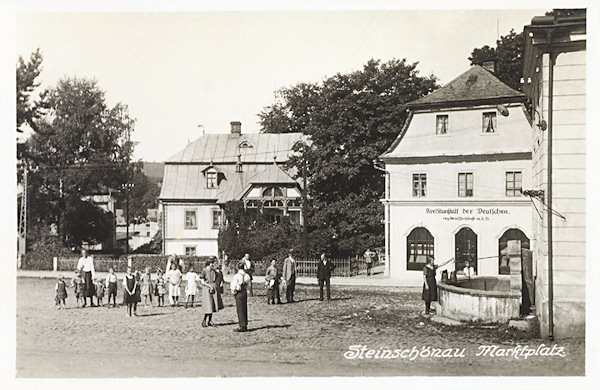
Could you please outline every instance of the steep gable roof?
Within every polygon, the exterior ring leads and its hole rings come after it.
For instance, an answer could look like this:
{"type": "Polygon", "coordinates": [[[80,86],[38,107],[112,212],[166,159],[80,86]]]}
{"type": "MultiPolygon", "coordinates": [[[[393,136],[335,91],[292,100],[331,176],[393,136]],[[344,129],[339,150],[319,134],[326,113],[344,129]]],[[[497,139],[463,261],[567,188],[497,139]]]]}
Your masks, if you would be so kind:
{"type": "Polygon", "coordinates": [[[254,184],[297,184],[297,182],[289,175],[281,169],[281,167],[275,162],[262,171],[253,176],[249,181],[249,183],[254,184]]]}
{"type": "Polygon", "coordinates": [[[511,88],[502,82],[491,73],[479,65],[474,65],[468,70],[439,89],[425,96],[406,104],[406,107],[415,109],[430,107],[457,106],[464,104],[490,103],[491,101],[514,102],[520,102],[525,100],[524,94],[511,88]]]}

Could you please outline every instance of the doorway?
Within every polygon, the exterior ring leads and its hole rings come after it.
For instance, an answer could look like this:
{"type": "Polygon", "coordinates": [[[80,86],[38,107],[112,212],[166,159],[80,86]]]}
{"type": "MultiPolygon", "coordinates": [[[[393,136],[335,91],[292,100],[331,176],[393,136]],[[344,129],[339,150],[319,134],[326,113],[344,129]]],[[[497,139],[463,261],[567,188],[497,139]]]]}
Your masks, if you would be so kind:
{"type": "Polygon", "coordinates": [[[468,260],[477,274],[477,235],[469,227],[464,227],[457,232],[455,236],[455,272],[462,271],[465,266],[465,264],[468,260]]]}

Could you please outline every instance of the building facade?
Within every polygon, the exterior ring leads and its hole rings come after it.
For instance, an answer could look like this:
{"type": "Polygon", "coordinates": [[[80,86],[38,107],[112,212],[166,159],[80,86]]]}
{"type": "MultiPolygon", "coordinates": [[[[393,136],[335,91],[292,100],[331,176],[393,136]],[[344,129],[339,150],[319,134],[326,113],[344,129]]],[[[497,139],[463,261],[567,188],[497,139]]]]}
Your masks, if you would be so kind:
{"type": "Polygon", "coordinates": [[[530,248],[532,233],[532,206],[529,198],[522,195],[521,190],[530,186],[531,168],[531,129],[523,104],[525,96],[502,83],[489,71],[479,65],[472,68],[433,93],[408,104],[409,115],[397,139],[380,158],[385,163],[386,177],[386,197],[383,201],[386,209],[386,251],[389,255],[388,270],[389,276],[417,285],[422,284],[422,272],[427,256],[432,255],[438,262],[454,257],[456,261],[443,268],[460,273],[468,260],[479,275],[495,275],[508,274],[508,265],[503,254],[508,240],[519,239],[523,248],[530,248]]]}
{"type": "Polygon", "coordinates": [[[301,186],[282,168],[292,153],[292,146],[302,138],[301,133],[265,134],[242,134],[240,122],[231,122],[231,132],[227,134],[204,134],[166,162],[159,201],[162,213],[163,253],[169,254],[218,256],[219,252],[217,243],[219,228],[224,220],[223,207],[226,202],[234,200],[244,201],[244,207],[258,209],[276,222],[285,216],[298,223],[302,223],[301,208],[301,186]]]}
{"type": "Polygon", "coordinates": [[[534,232],[535,250],[533,254],[535,263],[535,304],[542,336],[560,337],[585,336],[586,215],[586,10],[554,10],[551,15],[533,18],[531,25],[525,26],[524,79],[524,90],[531,102],[533,159],[532,184],[536,192],[531,195],[541,213],[534,213],[534,232]]]}

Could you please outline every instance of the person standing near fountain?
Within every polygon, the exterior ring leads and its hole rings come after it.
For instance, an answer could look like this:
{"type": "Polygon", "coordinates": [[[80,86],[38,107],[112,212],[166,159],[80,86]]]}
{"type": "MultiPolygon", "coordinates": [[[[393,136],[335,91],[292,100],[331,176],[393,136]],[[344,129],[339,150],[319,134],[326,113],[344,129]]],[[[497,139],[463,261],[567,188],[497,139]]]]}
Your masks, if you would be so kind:
{"type": "Polygon", "coordinates": [[[445,265],[455,260],[452,258],[439,264],[435,264],[435,260],[433,256],[429,256],[427,259],[427,263],[423,270],[423,280],[424,282],[422,294],[422,298],[425,302],[425,315],[430,315],[431,303],[433,301],[437,301],[437,287],[436,276],[437,268],[445,265]]]}

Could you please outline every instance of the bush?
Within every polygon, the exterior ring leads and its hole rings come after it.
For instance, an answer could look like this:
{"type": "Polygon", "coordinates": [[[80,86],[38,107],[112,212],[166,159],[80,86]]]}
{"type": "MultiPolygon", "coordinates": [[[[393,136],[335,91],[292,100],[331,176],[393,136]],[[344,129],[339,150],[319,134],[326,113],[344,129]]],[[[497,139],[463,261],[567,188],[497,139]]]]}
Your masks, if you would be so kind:
{"type": "MultiPolygon", "coordinates": [[[[138,254],[133,254],[128,256],[132,258],[132,266],[134,270],[138,270],[143,272],[146,267],[150,267],[151,272],[155,273],[158,268],[165,270],[168,260],[168,255],[138,254]]],[[[93,255],[94,259],[94,267],[97,272],[106,272],[112,267],[117,272],[126,272],[128,261],[126,256],[122,256],[118,257],[109,255],[93,255]]],[[[191,264],[197,271],[201,271],[205,266],[206,262],[211,256],[177,256],[184,261],[184,273],[188,269],[191,264]]],[[[74,271],[77,265],[79,256],[72,255],[70,256],[60,256],[58,259],[58,271],[74,271]]],[[[50,258],[49,268],[35,268],[38,269],[52,269],[52,258],[50,258]]]]}
{"type": "Polygon", "coordinates": [[[67,248],[64,247],[61,240],[58,236],[48,235],[42,235],[31,247],[24,257],[21,266],[23,269],[34,270],[53,270],[53,257],[66,256],[72,256],[73,252],[67,248]]]}

